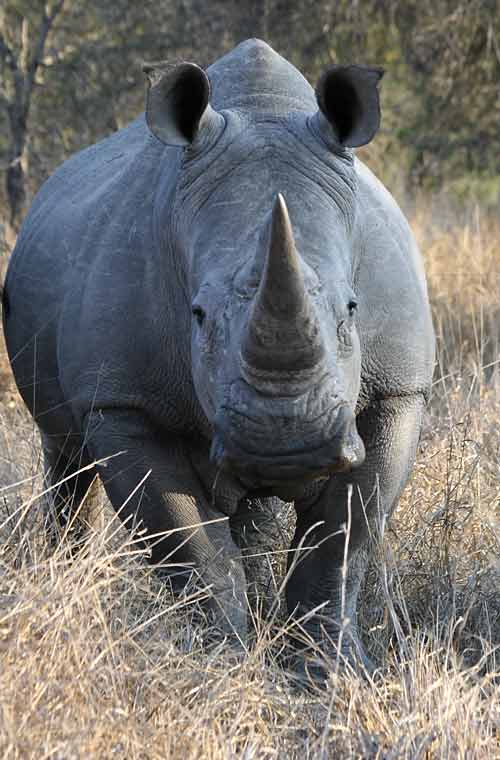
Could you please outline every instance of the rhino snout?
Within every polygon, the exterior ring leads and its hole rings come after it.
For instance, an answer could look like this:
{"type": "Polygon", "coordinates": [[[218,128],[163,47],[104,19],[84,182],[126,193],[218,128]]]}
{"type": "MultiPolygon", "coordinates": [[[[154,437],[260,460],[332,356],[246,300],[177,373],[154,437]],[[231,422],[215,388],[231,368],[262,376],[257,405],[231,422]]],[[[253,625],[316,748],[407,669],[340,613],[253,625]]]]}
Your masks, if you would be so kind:
{"type": "Polygon", "coordinates": [[[354,414],[346,404],[324,413],[308,431],[306,423],[301,427],[296,419],[291,425],[289,420],[260,420],[253,416],[251,420],[246,412],[225,408],[217,415],[211,453],[212,460],[217,466],[231,469],[242,482],[251,484],[256,488],[289,481],[306,481],[328,476],[336,472],[344,472],[360,465],[364,460],[365,452],[363,443],[357,431],[354,414]]]}

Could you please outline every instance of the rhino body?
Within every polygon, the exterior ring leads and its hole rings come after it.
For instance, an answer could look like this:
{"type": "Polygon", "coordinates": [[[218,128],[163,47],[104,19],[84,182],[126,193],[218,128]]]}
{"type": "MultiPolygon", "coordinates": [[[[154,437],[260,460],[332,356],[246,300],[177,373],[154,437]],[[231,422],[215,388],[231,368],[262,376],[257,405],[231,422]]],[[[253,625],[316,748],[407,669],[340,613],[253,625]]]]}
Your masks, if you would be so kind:
{"type": "MultiPolygon", "coordinates": [[[[112,457],[97,467],[111,502],[122,518],[145,526],[153,562],[165,562],[180,582],[193,569],[213,587],[222,625],[244,637],[246,623],[244,571],[234,525],[242,526],[242,504],[252,520],[252,503],[269,504],[276,498],[293,502],[298,516],[293,548],[314,547],[297,560],[286,589],[289,609],[323,647],[336,645],[341,619],[350,619],[340,646],[345,655],[364,657],[357,634],[356,601],[367,558],[368,537],[376,515],[391,513],[409,476],[414,459],[433,368],[434,341],[421,258],[407,223],[390,194],[351,151],[371,139],[378,126],[378,70],[338,66],[325,72],[315,92],[299,72],[264,43],[250,39],[204,71],[191,64],[152,64],[147,112],[125,128],[68,160],[41,188],[23,226],[6,275],[3,328],[17,385],[42,434],[47,480],[54,485],[88,463],[112,457]],[[346,557],[348,570],[342,591],[342,566],[346,557]],[[322,615],[307,615],[319,605],[322,615]]],[[[64,483],[54,498],[61,522],[78,506],[94,477],[91,469],[64,483]]]]}

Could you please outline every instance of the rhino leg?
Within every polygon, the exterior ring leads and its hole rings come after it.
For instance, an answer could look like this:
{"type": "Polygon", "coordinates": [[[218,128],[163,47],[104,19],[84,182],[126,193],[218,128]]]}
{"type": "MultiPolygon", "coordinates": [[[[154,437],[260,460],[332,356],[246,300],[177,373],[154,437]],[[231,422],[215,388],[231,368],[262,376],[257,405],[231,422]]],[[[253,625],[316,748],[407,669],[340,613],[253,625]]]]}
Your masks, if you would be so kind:
{"type": "Polygon", "coordinates": [[[85,534],[87,526],[86,515],[88,510],[83,510],[82,505],[88,495],[95,477],[95,471],[91,469],[82,469],[91,464],[85,448],[80,447],[76,448],[70,445],[67,439],[62,439],[56,436],[50,436],[41,432],[44,462],[45,487],[49,489],[46,495],[47,515],[47,528],[51,542],[56,543],[67,529],[71,530],[72,535],[78,540],[85,534]]]}
{"type": "Polygon", "coordinates": [[[286,510],[286,505],[277,498],[264,498],[242,499],[235,514],[231,517],[230,522],[232,535],[241,552],[246,576],[249,602],[256,612],[259,607],[264,611],[270,606],[275,594],[274,575],[282,555],[276,554],[277,550],[284,549],[288,543],[280,514],[286,510]]]}
{"type": "Polygon", "coordinates": [[[98,466],[100,476],[111,504],[130,529],[145,529],[144,542],[150,550],[150,562],[162,565],[162,571],[169,575],[174,587],[181,588],[194,574],[211,587],[209,606],[214,613],[216,625],[236,643],[246,638],[246,594],[245,576],[238,549],[232,540],[228,518],[211,507],[207,494],[193,465],[189,447],[183,439],[170,438],[155,431],[141,413],[136,411],[112,409],[94,412],[86,418],[88,433],[87,447],[94,460],[110,459],[98,466]]]}
{"type": "Polygon", "coordinates": [[[369,558],[371,530],[375,533],[377,519],[392,512],[407,481],[413,464],[419,437],[424,406],[422,395],[379,400],[358,416],[358,429],[367,449],[365,463],[353,472],[330,478],[315,503],[296,503],[297,525],[292,547],[297,548],[304,539],[304,546],[318,548],[294,555],[295,566],[287,587],[287,601],[290,612],[298,619],[321,604],[321,610],[303,623],[303,627],[323,652],[340,655],[352,662],[359,661],[370,670],[371,665],[362,648],[357,631],[357,597],[369,558]],[[344,528],[349,522],[348,489],[351,483],[353,488],[350,503],[350,532],[347,540],[344,528]],[[317,523],[323,523],[317,528],[312,527],[317,523]]]}

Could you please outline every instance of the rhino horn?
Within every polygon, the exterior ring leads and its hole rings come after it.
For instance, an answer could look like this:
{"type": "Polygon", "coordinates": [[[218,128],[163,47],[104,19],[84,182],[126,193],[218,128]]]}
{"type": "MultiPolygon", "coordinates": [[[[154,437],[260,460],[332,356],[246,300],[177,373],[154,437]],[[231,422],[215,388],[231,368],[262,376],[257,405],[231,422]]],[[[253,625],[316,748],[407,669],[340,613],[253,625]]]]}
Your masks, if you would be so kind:
{"type": "Polygon", "coordinates": [[[267,238],[267,249],[264,259],[261,278],[242,344],[242,358],[249,369],[266,372],[299,372],[317,367],[324,354],[319,322],[312,302],[306,290],[300,256],[297,251],[287,207],[284,198],[280,193],[274,203],[267,238]]]}

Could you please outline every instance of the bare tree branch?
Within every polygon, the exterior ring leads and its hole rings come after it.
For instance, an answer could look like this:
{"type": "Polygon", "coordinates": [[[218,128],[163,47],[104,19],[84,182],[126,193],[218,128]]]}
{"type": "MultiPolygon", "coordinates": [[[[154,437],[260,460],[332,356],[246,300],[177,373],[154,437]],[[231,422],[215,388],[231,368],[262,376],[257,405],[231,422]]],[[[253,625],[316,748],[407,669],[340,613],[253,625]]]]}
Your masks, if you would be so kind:
{"type": "Polygon", "coordinates": [[[6,41],[2,32],[0,30],[0,55],[3,60],[11,70],[13,72],[18,71],[18,64],[16,56],[13,50],[9,46],[6,41]]]}
{"type": "Polygon", "coordinates": [[[30,99],[36,73],[38,68],[42,61],[48,35],[57,17],[62,10],[64,5],[64,0],[59,0],[49,13],[45,7],[42,19],[37,42],[27,70],[26,83],[26,98],[30,99]]]}

